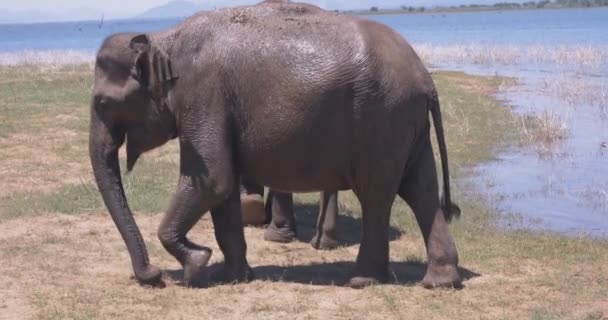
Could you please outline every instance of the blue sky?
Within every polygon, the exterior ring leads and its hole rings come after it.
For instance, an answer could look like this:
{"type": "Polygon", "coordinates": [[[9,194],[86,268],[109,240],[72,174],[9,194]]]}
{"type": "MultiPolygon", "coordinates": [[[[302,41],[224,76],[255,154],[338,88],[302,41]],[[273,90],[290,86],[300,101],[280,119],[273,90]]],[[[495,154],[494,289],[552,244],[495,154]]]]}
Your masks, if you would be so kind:
{"type": "MultiPolygon", "coordinates": [[[[150,8],[165,4],[169,0],[105,0],[101,1],[71,0],[0,0],[0,10],[5,13],[37,16],[47,15],[51,18],[64,19],[75,19],[99,16],[103,13],[110,18],[123,18],[138,14],[150,8]]],[[[494,3],[501,0],[375,0],[308,0],[307,2],[313,3],[326,8],[335,9],[367,8],[371,6],[388,7],[397,7],[403,5],[422,5],[426,6],[459,4],[468,3],[494,3]]],[[[258,3],[261,0],[192,0],[191,2],[210,8],[244,4],[258,3]]]]}

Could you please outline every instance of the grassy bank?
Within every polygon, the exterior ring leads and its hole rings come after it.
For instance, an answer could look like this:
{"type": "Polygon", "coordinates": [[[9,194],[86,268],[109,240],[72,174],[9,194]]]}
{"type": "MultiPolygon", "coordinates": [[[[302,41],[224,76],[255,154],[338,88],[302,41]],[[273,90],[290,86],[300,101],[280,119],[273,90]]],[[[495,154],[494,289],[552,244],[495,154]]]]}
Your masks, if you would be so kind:
{"type": "MultiPolygon", "coordinates": [[[[177,285],[180,277],[179,266],[164,250],[156,238],[156,228],[177,179],[177,147],[174,142],[145,156],[134,172],[124,177],[126,189],[154,263],[167,270],[167,288],[160,290],[141,288],[130,279],[131,269],[125,248],[102,204],[92,181],[87,154],[88,103],[92,74],[90,66],[66,67],[0,67],[0,282],[0,319],[287,319],[397,319],[605,319],[608,315],[608,242],[543,233],[501,231],[496,225],[498,216],[476,191],[465,183],[471,165],[494,158],[496,150],[518,139],[519,123],[493,96],[498,87],[511,84],[509,79],[471,76],[460,73],[436,73],[434,77],[440,92],[449,147],[452,172],[457,181],[456,198],[463,210],[463,217],[451,225],[460,251],[466,289],[429,291],[418,285],[425,270],[425,255],[422,239],[412,216],[401,200],[395,202],[391,226],[391,270],[395,276],[392,284],[356,290],[341,287],[355,259],[360,229],[360,208],[351,193],[342,193],[339,232],[346,246],[332,252],[315,252],[308,244],[315,218],[317,195],[298,195],[298,214],[301,241],[286,246],[261,242],[263,230],[252,228],[246,230],[249,260],[259,279],[250,284],[199,289],[186,289],[177,285]]],[[[193,239],[214,248],[213,264],[222,259],[207,215],[191,234],[193,239]]]]}

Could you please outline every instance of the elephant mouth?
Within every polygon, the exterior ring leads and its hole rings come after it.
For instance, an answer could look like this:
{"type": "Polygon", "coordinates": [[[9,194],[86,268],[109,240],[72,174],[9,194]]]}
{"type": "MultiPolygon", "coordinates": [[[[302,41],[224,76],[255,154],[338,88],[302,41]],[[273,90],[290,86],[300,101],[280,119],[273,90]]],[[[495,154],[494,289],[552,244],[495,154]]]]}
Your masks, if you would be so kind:
{"type": "Polygon", "coordinates": [[[131,172],[133,169],[137,161],[140,157],[143,152],[141,148],[134,141],[131,137],[130,139],[128,134],[127,139],[126,151],[127,155],[127,172],[131,172]]]}

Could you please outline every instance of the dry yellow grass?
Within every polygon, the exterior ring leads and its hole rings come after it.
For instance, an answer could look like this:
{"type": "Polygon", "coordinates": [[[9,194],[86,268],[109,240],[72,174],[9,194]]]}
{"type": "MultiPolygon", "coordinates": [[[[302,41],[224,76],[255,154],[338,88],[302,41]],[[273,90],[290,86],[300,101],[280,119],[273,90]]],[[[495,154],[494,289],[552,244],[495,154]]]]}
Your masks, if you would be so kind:
{"type": "MultiPolygon", "coordinates": [[[[584,264],[564,266],[558,255],[548,259],[521,258],[514,252],[482,261],[474,259],[474,253],[464,253],[462,261],[467,277],[466,288],[459,291],[448,290],[428,291],[417,284],[424,270],[424,265],[418,262],[424,256],[423,246],[418,235],[403,235],[391,243],[392,261],[396,283],[359,290],[355,290],[331,284],[345,280],[358,246],[345,247],[331,253],[314,251],[305,241],[286,245],[262,242],[262,229],[249,228],[246,232],[249,248],[248,257],[260,280],[247,284],[197,289],[187,289],[178,285],[180,277],[179,266],[159,245],[155,235],[159,217],[141,216],[136,217],[149,246],[152,261],[164,268],[168,286],[164,289],[143,288],[132,281],[129,260],[123,244],[110,219],[104,213],[84,216],[47,215],[35,218],[14,220],[0,225],[0,249],[2,284],[0,311],[5,319],[107,319],[372,319],[462,319],[583,318],[590,315],[608,315],[608,304],[600,296],[606,293],[608,268],[584,264]]],[[[215,253],[212,263],[221,262],[221,256],[213,238],[210,220],[205,218],[191,233],[196,241],[211,245],[215,253]]],[[[589,243],[587,249],[606,258],[607,248],[589,243]]],[[[486,238],[490,247],[499,245],[494,238],[486,238]]],[[[544,240],[539,246],[548,245],[544,240]]]]}

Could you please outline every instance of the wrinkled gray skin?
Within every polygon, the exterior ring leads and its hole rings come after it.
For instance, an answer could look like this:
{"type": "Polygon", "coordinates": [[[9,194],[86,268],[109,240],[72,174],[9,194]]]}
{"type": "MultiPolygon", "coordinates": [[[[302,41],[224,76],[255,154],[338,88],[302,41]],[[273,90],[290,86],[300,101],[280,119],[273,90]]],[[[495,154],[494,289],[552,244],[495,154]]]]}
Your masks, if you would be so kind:
{"type": "Polygon", "coordinates": [[[97,55],[90,124],[90,156],[97,184],[106,205],[128,248],[136,278],[142,283],[152,285],[161,283],[161,271],[149,262],[146,247],[127,203],[121,180],[118,151],[126,140],[128,170],[132,169],[141,154],[178,137],[180,145],[180,176],[176,192],[158,231],[161,244],[184,266],[184,283],[190,286],[204,271],[212,250],[194,244],[186,238],[187,233],[206,211],[211,211],[217,241],[225,259],[224,269],[217,275],[217,281],[236,282],[252,280],[253,274],[246,258],[246,246],[240,210],[239,181],[242,174],[274,190],[285,192],[309,192],[353,189],[362,206],[363,237],[349,286],[358,287],[388,281],[389,248],[388,231],[391,208],[396,193],[412,207],[423,234],[428,255],[428,267],[422,283],[428,287],[460,285],[457,251],[446,222],[460,211],[450,201],[449,176],[446,150],[437,94],[430,75],[414,51],[399,34],[384,25],[360,18],[328,12],[307,4],[265,3],[260,5],[202,12],[166,31],[146,35],[118,34],[105,40],[97,55]],[[444,201],[441,205],[430,137],[429,110],[433,116],[443,165],[444,201]]]}

